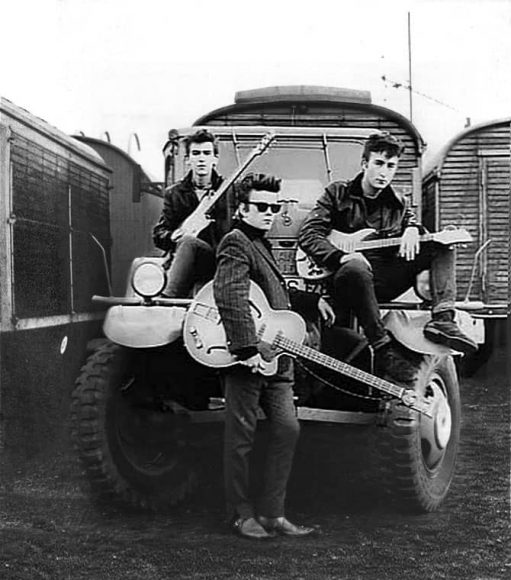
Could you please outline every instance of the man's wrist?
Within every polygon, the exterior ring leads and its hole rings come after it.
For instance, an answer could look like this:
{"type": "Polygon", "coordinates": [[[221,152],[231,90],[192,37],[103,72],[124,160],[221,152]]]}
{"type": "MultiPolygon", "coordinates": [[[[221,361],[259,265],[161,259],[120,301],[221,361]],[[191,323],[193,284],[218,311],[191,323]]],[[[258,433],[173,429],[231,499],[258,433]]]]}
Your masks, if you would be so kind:
{"type": "Polygon", "coordinates": [[[330,270],[335,270],[338,268],[342,258],[345,254],[345,253],[340,250],[335,250],[335,251],[331,253],[325,261],[325,266],[330,270]]]}
{"type": "Polygon", "coordinates": [[[246,360],[257,354],[258,354],[258,350],[256,346],[248,346],[246,347],[242,347],[232,351],[232,354],[236,356],[239,360],[246,360]]]}

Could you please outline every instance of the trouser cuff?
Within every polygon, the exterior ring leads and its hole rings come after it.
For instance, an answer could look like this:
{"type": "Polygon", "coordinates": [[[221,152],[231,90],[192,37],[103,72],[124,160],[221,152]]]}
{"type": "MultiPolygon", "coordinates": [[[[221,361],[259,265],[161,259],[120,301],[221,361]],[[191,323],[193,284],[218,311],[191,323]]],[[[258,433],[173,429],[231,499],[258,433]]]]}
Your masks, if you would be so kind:
{"type": "Polygon", "coordinates": [[[455,308],[454,303],[450,302],[442,302],[432,307],[432,315],[433,319],[434,319],[445,314],[451,315],[454,317],[455,312],[455,308]]]}

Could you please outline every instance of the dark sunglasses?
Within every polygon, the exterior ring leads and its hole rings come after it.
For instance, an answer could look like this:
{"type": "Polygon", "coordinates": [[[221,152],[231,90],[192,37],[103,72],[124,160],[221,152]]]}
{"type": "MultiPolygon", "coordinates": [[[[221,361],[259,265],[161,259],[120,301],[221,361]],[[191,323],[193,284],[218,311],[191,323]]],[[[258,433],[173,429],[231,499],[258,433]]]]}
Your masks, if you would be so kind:
{"type": "Polygon", "coordinates": [[[269,207],[273,214],[278,214],[281,208],[281,205],[277,203],[269,204],[271,203],[261,202],[256,202],[248,201],[247,204],[250,204],[256,206],[257,210],[261,213],[266,213],[269,207]]]}

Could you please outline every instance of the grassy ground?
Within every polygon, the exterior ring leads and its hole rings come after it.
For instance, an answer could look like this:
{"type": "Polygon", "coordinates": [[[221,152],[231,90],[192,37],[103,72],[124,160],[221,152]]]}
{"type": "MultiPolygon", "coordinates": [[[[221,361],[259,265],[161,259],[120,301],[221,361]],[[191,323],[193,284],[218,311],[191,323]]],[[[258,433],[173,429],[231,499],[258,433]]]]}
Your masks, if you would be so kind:
{"type": "Polygon", "coordinates": [[[462,380],[463,422],[457,472],[449,495],[437,513],[416,516],[401,514],[383,498],[378,487],[378,478],[367,461],[363,446],[367,441],[365,434],[353,428],[315,428],[310,425],[304,428],[290,490],[289,506],[292,519],[318,527],[315,535],[300,540],[278,539],[261,544],[235,537],[223,522],[220,474],[216,473],[189,503],[169,514],[136,513],[94,505],[80,484],[80,476],[72,459],[65,455],[46,462],[5,467],[0,492],[0,576],[3,580],[68,579],[165,579],[169,578],[296,579],[464,579],[492,580],[511,577],[509,522],[509,384],[505,370],[505,353],[500,353],[474,377],[462,380]]]}

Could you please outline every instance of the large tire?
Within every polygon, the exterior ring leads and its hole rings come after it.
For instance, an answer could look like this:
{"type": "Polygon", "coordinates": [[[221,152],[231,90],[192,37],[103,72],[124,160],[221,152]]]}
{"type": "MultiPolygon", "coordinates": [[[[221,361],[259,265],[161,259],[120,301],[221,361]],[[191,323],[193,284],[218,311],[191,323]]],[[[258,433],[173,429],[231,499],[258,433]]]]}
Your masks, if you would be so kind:
{"type": "Polygon", "coordinates": [[[451,356],[441,357],[427,355],[417,358],[415,370],[403,385],[412,388],[430,402],[434,417],[431,419],[404,406],[397,401],[392,402],[378,438],[378,446],[383,465],[385,491],[391,494],[401,510],[417,512],[430,512],[436,510],[447,495],[454,473],[460,430],[461,410],[459,388],[455,365],[451,356]]]}
{"type": "Polygon", "coordinates": [[[173,505],[184,499],[194,486],[195,480],[193,453],[187,445],[187,417],[178,411],[144,404],[140,397],[133,397],[131,391],[137,388],[133,362],[136,353],[122,347],[108,343],[92,354],[82,369],[72,396],[72,428],[74,443],[94,494],[100,500],[119,501],[139,507],[150,508],[173,505]]]}

